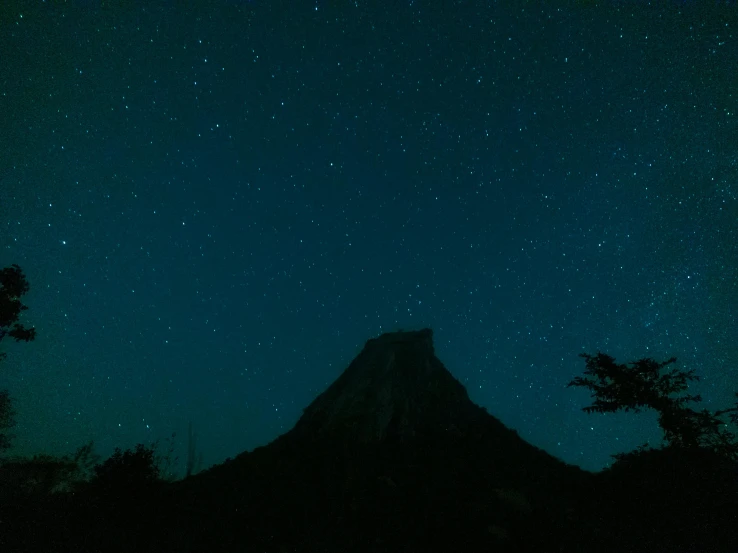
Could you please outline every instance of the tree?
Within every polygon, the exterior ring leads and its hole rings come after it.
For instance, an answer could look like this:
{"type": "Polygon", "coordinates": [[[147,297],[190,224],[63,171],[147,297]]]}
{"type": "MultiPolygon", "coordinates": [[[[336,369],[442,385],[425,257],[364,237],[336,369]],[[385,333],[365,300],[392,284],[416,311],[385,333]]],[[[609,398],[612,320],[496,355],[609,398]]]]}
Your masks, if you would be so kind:
{"type": "MultiPolygon", "coordinates": [[[[738,423],[738,401],[735,407],[712,412],[706,409],[699,411],[690,408],[686,404],[701,401],[701,395],[673,396],[687,390],[690,382],[700,380],[693,370],[684,371],[675,368],[665,369],[677,361],[675,357],[661,363],[649,358],[625,364],[617,364],[614,358],[601,352],[594,356],[581,354],[586,361],[585,376],[574,378],[567,386],[584,387],[590,390],[595,402],[582,409],[586,412],[608,413],[621,410],[638,412],[647,407],[655,410],[659,413],[658,423],[664,432],[664,439],[669,447],[690,449],[699,448],[708,449],[732,460],[738,460],[738,442],[734,433],[728,430],[728,423],[723,417],[730,414],[730,422],[738,423]]],[[[624,454],[614,456],[623,459],[624,454]]]]}
{"type": "MultiPolygon", "coordinates": [[[[18,322],[22,312],[29,308],[20,302],[20,298],[29,291],[29,285],[22,271],[18,265],[13,265],[0,270],[0,342],[8,335],[17,342],[23,341],[28,342],[34,340],[36,333],[35,328],[27,328],[18,322]]],[[[11,399],[6,389],[0,392],[0,453],[10,447],[12,436],[5,431],[15,426],[14,413],[11,399]]],[[[6,357],[5,352],[0,352],[0,361],[6,357]]]]}
{"type": "Polygon", "coordinates": [[[13,458],[4,462],[0,474],[0,499],[17,498],[24,496],[39,497],[55,493],[72,492],[80,484],[90,479],[94,466],[100,458],[93,451],[93,443],[89,442],[77,449],[74,455],[55,456],[44,454],[38,454],[30,458],[13,458]]]}
{"type": "Polygon", "coordinates": [[[147,447],[139,442],[134,450],[128,449],[124,452],[119,448],[115,448],[114,454],[103,463],[95,466],[94,471],[93,483],[102,488],[128,491],[147,486],[160,481],[160,469],[156,464],[155,446],[147,447]]]}
{"type": "Polygon", "coordinates": [[[9,394],[7,390],[0,390],[0,453],[10,447],[12,436],[5,431],[15,426],[15,414],[9,394]]]}

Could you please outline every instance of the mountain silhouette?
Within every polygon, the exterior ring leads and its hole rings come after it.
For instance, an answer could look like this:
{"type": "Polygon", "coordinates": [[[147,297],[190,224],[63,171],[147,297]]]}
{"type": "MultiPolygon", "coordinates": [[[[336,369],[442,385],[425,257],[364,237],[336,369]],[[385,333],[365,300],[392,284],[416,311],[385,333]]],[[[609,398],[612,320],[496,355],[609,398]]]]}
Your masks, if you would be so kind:
{"type": "Polygon", "coordinates": [[[466,389],[435,356],[431,329],[388,333],[370,340],[342,374],[306,408],[294,427],[273,442],[177,484],[173,500],[178,505],[177,528],[190,516],[189,533],[172,529],[177,551],[196,550],[216,542],[276,551],[439,551],[491,548],[495,550],[534,550],[557,541],[575,522],[576,494],[587,486],[593,475],[559,460],[527,442],[469,399],[466,389]]]}
{"type": "Polygon", "coordinates": [[[368,341],[363,349],[336,381],[331,385],[308,406],[290,436],[306,438],[326,437],[367,443],[378,442],[407,442],[415,439],[441,434],[459,435],[487,416],[485,411],[471,402],[463,385],[447,371],[434,352],[432,330],[425,329],[415,332],[392,332],[368,341]]]}

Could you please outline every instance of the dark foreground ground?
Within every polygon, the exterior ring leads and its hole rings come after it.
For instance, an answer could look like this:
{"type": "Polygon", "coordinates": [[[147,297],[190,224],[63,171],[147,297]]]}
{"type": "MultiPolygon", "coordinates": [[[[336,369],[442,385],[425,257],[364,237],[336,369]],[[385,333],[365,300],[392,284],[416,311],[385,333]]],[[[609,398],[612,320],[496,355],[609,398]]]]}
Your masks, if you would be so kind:
{"type": "Polygon", "coordinates": [[[178,483],[137,483],[133,480],[81,485],[73,492],[44,495],[6,493],[0,508],[0,551],[93,552],[195,552],[200,551],[325,552],[492,551],[730,553],[738,551],[738,490],[735,467],[702,453],[655,452],[594,475],[566,465],[553,470],[544,451],[533,464],[528,451],[511,451],[514,435],[509,436],[504,464],[484,439],[484,428],[477,435],[447,440],[443,448],[436,442],[391,446],[337,446],[335,441],[303,443],[285,438],[178,483]]]}

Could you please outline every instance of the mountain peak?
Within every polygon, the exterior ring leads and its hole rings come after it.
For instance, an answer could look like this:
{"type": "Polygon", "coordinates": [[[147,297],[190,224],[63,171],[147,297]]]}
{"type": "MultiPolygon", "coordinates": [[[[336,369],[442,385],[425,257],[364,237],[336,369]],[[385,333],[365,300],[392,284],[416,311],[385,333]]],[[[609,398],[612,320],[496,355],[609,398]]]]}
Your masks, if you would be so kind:
{"type": "Polygon", "coordinates": [[[402,441],[438,431],[457,432],[466,424],[479,418],[485,412],[470,401],[465,387],[451,375],[434,353],[432,329],[427,328],[417,331],[403,331],[387,333],[368,341],[362,350],[336,381],[309,405],[293,430],[296,435],[330,436],[362,442],[402,441]]]}

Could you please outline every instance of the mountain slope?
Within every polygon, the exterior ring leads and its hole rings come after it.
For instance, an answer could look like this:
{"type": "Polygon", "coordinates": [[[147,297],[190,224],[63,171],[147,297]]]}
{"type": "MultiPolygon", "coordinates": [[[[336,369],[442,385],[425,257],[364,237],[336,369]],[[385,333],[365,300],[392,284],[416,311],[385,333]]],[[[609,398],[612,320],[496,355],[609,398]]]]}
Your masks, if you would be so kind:
{"type": "Polygon", "coordinates": [[[464,386],[449,373],[434,353],[431,329],[390,333],[369,341],[343,374],[309,405],[295,427],[271,443],[179,484],[175,500],[179,506],[178,522],[193,516],[185,537],[171,534],[181,552],[197,543],[212,544],[214,540],[268,550],[275,539],[287,550],[361,551],[474,549],[480,547],[516,550],[539,550],[544,544],[556,542],[570,523],[574,494],[586,486],[591,475],[566,464],[530,444],[470,400],[464,386]],[[532,524],[539,530],[533,535],[528,530],[532,524]],[[313,549],[299,549],[309,543],[313,549]]]}
{"type": "Polygon", "coordinates": [[[369,340],[361,352],[335,382],[308,406],[291,434],[303,436],[337,436],[366,443],[386,441],[407,441],[436,431],[458,432],[460,427],[475,422],[485,415],[484,411],[471,402],[463,385],[450,374],[435,355],[431,329],[424,329],[416,332],[394,332],[369,340]]]}

